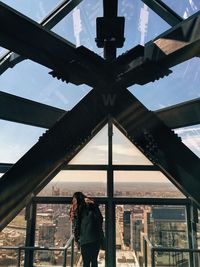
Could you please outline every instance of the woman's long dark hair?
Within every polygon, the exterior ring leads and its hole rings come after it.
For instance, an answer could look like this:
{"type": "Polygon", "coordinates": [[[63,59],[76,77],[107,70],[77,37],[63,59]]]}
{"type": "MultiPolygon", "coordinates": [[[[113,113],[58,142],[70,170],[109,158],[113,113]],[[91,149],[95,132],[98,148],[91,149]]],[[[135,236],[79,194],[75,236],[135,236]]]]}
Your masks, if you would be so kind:
{"type": "Polygon", "coordinates": [[[73,195],[72,199],[75,198],[76,198],[78,207],[84,205],[85,203],[85,198],[88,197],[81,192],[75,192],[73,195]]]}

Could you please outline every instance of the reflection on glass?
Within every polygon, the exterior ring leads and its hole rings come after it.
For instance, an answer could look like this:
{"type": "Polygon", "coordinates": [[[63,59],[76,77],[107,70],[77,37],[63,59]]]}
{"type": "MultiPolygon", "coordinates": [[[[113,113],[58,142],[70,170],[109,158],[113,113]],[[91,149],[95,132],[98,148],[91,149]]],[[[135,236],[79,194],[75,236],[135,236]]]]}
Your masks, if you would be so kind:
{"type": "Polygon", "coordinates": [[[67,164],[108,164],[108,127],[106,124],[92,139],[71,161],[67,164]]]}
{"type": "Polygon", "coordinates": [[[130,142],[123,134],[121,131],[116,128],[118,127],[113,126],[113,164],[120,165],[154,165],[140,152],[141,151],[130,142]]]}
{"type": "Polygon", "coordinates": [[[114,171],[114,196],[119,197],[128,197],[145,198],[149,198],[153,197],[158,198],[183,198],[185,197],[168,179],[164,174],[159,171],[114,171]]]}
{"type": "Polygon", "coordinates": [[[39,22],[53,9],[58,5],[61,0],[50,0],[46,1],[42,0],[38,1],[39,0],[34,0],[30,1],[22,0],[20,2],[17,0],[3,0],[0,2],[2,2],[16,10],[25,15],[38,22],[39,22]]]}
{"type": "Polygon", "coordinates": [[[161,0],[166,4],[170,7],[170,8],[181,16],[185,19],[192,15],[193,14],[200,10],[200,4],[199,0],[183,0],[179,1],[169,0],[161,0]]]}
{"type": "Polygon", "coordinates": [[[192,151],[199,157],[200,157],[200,125],[193,125],[193,126],[181,128],[175,130],[176,134],[181,137],[183,143],[192,151]]]}
{"type": "MultiPolygon", "coordinates": [[[[187,235],[186,212],[184,206],[157,206],[135,205],[118,205],[116,208],[116,262],[117,266],[128,264],[131,266],[143,266],[144,258],[144,248],[143,237],[146,236],[155,247],[173,247],[184,248],[188,247],[187,235]]],[[[166,253],[160,252],[157,255],[157,264],[159,259],[160,266],[170,266],[170,259],[172,263],[173,256],[166,253]]],[[[175,260],[178,259],[178,255],[188,261],[188,255],[185,253],[177,253],[175,260]]],[[[147,246],[147,254],[150,263],[151,252],[147,246]]]]}
{"type": "Polygon", "coordinates": [[[29,126],[17,123],[10,122],[2,120],[0,120],[0,130],[1,128],[0,137],[0,162],[13,163],[14,163],[24,155],[38,140],[39,136],[41,136],[45,129],[43,129],[36,127],[29,126]]]}
{"type": "Polygon", "coordinates": [[[106,171],[84,171],[80,170],[82,171],[62,171],[57,174],[53,179],[39,194],[41,196],[72,196],[74,192],[78,191],[82,191],[85,194],[89,196],[106,196],[106,183],[107,175],[106,171]]]}
{"type": "MultiPolygon", "coordinates": [[[[16,246],[25,246],[26,232],[26,231],[25,210],[23,210],[3,229],[0,233],[0,247],[3,246],[7,246],[11,247],[16,246]]],[[[17,266],[17,260],[18,256],[17,254],[17,250],[4,250],[0,249],[0,266],[3,267],[13,266],[17,266]]],[[[22,253],[20,262],[22,263],[24,260],[24,253],[22,253]]]]}

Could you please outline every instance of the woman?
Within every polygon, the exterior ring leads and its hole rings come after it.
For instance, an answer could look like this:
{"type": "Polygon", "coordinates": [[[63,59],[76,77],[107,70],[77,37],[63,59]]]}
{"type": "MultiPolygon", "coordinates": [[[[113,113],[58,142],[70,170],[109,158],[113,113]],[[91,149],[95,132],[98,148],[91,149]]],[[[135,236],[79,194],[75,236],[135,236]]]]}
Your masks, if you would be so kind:
{"type": "Polygon", "coordinates": [[[81,247],[81,251],[83,262],[83,267],[89,267],[91,262],[91,267],[98,267],[97,260],[98,255],[100,248],[100,243],[103,235],[102,226],[103,218],[98,206],[92,199],[86,196],[81,192],[75,192],[72,199],[72,206],[70,212],[70,217],[73,223],[73,230],[76,244],[81,247]]]}

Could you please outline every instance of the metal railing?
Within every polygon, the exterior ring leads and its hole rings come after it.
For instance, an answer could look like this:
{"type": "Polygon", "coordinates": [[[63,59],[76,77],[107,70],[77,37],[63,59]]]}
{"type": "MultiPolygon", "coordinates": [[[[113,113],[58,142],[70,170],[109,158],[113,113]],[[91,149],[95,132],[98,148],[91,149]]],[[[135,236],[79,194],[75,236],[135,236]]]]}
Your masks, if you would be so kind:
{"type": "Polygon", "coordinates": [[[35,247],[21,246],[0,246],[0,250],[15,250],[17,253],[17,265],[15,266],[20,267],[21,265],[21,259],[22,251],[26,252],[30,251],[34,252],[35,251],[63,251],[63,267],[66,267],[67,265],[67,252],[70,247],[71,249],[71,256],[70,267],[73,267],[74,263],[74,237],[72,234],[71,236],[64,247],[45,247],[39,246],[35,247]]]}
{"type": "MultiPolygon", "coordinates": [[[[158,264],[156,258],[156,252],[157,254],[162,253],[174,253],[174,255],[179,255],[184,253],[188,253],[188,262],[187,260],[188,265],[187,266],[194,267],[199,267],[200,249],[179,248],[175,248],[163,247],[154,246],[151,242],[147,237],[148,236],[143,236],[143,251],[144,263],[144,267],[157,267],[159,266],[159,262],[158,264]],[[197,256],[195,259],[195,253],[199,255],[198,259],[197,256]],[[149,250],[150,256],[148,253],[149,250]]],[[[180,265],[177,263],[171,263],[169,262],[166,266],[185,266],[187,265],[180,265]]]]}

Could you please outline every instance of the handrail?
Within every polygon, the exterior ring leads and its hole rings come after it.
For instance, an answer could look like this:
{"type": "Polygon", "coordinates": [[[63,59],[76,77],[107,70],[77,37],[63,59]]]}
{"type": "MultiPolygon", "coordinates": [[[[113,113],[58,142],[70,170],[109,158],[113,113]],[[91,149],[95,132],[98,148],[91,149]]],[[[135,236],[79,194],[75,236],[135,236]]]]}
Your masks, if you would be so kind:
{"type": "Polygon", "coordinates": [[[71,235],[66,244],[64,247],[54,247],[36,246],[0,246],[0,250],[16,250],[17,252],[17,267],[20,267],[21,253],[23,251],[59,251],[63,251],[64,254],[63,267],[66,267],[67,263],[67,251],[70,246],[71,248],[71,264],[70,262],[71,267],[73,267],[74,258],[73,260],[74,254],[74,235],[71,235]]]}
{"type": "MultiPolygon", "coordinates": [[[[156,267],[155,257],[155,253],[158,252],[182,252],[180,253],[186,252],[193,255],[193,253],[200,253],[200,249],[182,248],[178,248],[160,247],[154,246],[150,240],[149,240],[147,236],[143,236],[144,246],[143,251],[144,249],[144,266],[147,267],[148,267],[147,247],[147,245],[150,249],[151,253],[151,267],[156,267]]],[[[191,266],[193,266],[192,264],[191,266]]]]}

